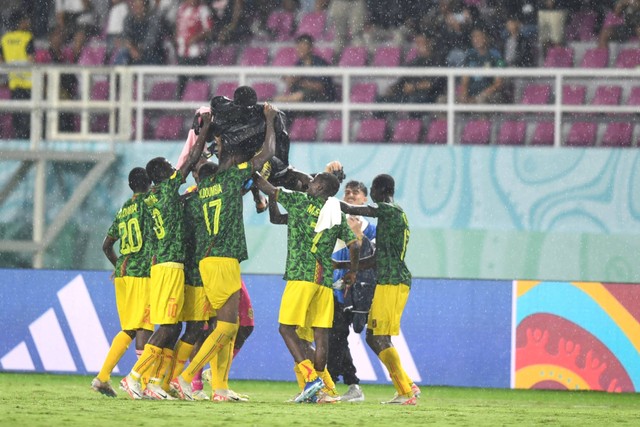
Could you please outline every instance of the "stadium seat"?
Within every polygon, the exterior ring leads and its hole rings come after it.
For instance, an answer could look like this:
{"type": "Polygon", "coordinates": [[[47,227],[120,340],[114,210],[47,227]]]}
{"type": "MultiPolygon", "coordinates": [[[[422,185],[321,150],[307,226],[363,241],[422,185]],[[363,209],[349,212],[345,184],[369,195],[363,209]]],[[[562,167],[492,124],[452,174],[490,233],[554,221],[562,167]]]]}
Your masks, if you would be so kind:
{"type": "Polygon", "coordinates": [[[430,144],[447,144],[447,119],[436,119],[431,122],[428,129],[427,134],[425,138],[425,143],[430,144]]]}
{"type": "Polygon", "coordinates": [[[308,12],[300,19],[295,35],[298,36],[305,34],[312,36],[316,41],[320,40],[323,36],[325,31],[326,19],[326,14],[323,12],[308,12]]]}
{"type": "Polygon", "coordinates": [[[596,12],[589,9],[580,10],[571,14],[570,18],[565,31],[568,40],[586,42],[595,40],[597,38],[597,34],[595,30],[598,16],[596,12]]]}
{"type": "Polygon", "coordinates": [[[267,20],[266,27],[273,36],[276,41],[286,41],[291,40],[293,31],[294,17],[293,13],[282,10],[276,10],[270,14],[267,20]]]}
{"type": "Polygon", "coordinates": [[[79,58],[76,64],[83,66],[100,66],[104,64],[106,52],[106,46],[102,45],[95,46],[91,45],[85,45],[82,50],[79,58]]]}
{"type": "Polygon", "coordinates": [[[593,105],[619,105],[621,100],[622,94],[622,87],[620,86],[606,85],[608,86],[597,86],[594,97],[591,103],[593,105]]]}
{"type": "Polygon", "coordinates": [[[339,65],[341,67],[362,67],[366,66],[367,60],[367,51],[365,47],[359,46],[349,46],[344,49],[340,58],[339,65]]]}
{"type": "Polygon", "coordinates": [[[365,119],[361,121],[358,130],[355,141],[358,142],[365,142],[369,143],[376,142],[384,142],[386,139],[386,131],[387,123],[385,119],[378,119],[374,118],[372,119],[365,119]]]}
{"type": "Polygon", "coordinates": [[[609,53],[608,49],[604,48],[593,48],[586,51],[581,63],[581,68],[604,68],[608,67],[609,59],[609,53]]]}
{"type": "Polygon", "coordinates": [[[295,65],[298,59],[297,52],[296,48],[291,46],[284,46],[277,50],[272,63],[273,66],[287,67],[295,65]]]}
{"type": "Polygon", "coordinates": [[[289,134],[292,141],[315,141],[317,137],[318,125],[318,120],[314,117],[296,117],[293,121],[291,125],[289,134]]]}
{"type": "Polygon", "coordinates": [[[544,68],[569,68],[573,67],[573,59],[574,53],[572,48],[566,47],[557,46],[549,49],[546,57],[544,63],[544,68]]]}
{"type": "Polygon", "coordinates": [[[90,95],[90,100],[100,101],[109,100],[109,95],[110,85],[108,80],[99,80],[94,83],[91,88],[90,95]]]}
{"type": "Polygon", "coordinates": [[[0,86],[0,100],[6,100],[11,99],[11,94],[10,89],[6,86],[0,86]]]}
{"type": "Polygon", "coordinates": [[[269,49],[265,47],[256,47],[248,46],[242,53],[238,62],[238,65],[243,66],[247,66],[260,67],[268,65],[269,49]]]}
{"type": "Polygon", "coordinates": [[[491,129],[491,122],[488,120],[479,119],[481,120],[471,120],[464,126],[461,138],[461,144],[468,145],[487,145],[490,143],[491,129]]]}
{"type": "Polygon", "coordinates": [[[417,57],[417,48],[414,46],[407,50],[407,51],[404,57],[404,65],[408,64],[417,57]]]}
{"type": "Polygon", "coordinates": [[[314,48],[314,54],[315,54],[325,60],[329,65],[333,65],[334,63],[334,49],[331,47],[324,47],[320,48],[314,48]]]}
{"type": "Polygon", "coordinates": [[[2,113],[0,116],[0,139],[10,139],[14,138],[15,134],[14,132],[12,115],[7,113],[2,113]]]}
{"type": "Polygon", "coordinates": [[[221,82],[217,87],[215,92],[215,96],[225,96],[232,99],[235,91],[238,87],[238,83],[234,82],[221,82]]]}
{"type": "Polygon", "coordinates": [[[565,105],[583,105],[585,101],[586,93],[586,87],[581,85],[563,85],[562,104],[565,105]]]}
{"type": "Polygon", "coordinates": [[[601,145],[605,147],[630,147],[632,142],[633,127],[632,123],[622,122],[610,122],[607,126],[601,142],[601,145]]]}
{"type": "Polygon", "coordinates": [[[377,91],[377,87],[376,83],[369,82],[367,83],[357,83],[352,86],[351,91],[350,99],[352,103],[374,103],[377,91]]]}
{"type": "Polygon", "coordinates": [[[397,121],[394,127],[393,133],[391,141],[395,143],[418,143],[420,136],[422,128],[422,121],[418,119],[403,119],[397,121]]]}
{"type": "Polygon", "coordinates": [[[630,48],[621,50],[617,57],[615,64],[616,68],[634,68],[640,65],[640,49],[634,48],[630,48]]]}
{"type": "Polygon", "coordinates": [[[40,64],[45,64],[50,63],[52,62],[52,58],[50,53],[48,49],[36,49],[34,59],[35,63],[40,64]]]}
{"type": "Polygon", "coordinates": [[[148,98],[151,101],[173,101],[177,100],[177,81],[159,81],[154,83],[150,91],[148,98]]]}
{"type": "Polygon", "coordinates": [[[207,60],[207,65],[218,66],[229,66],[236,65],[236,60],[237,50],[235,46],[231,45],[224,46],[214,46],[209,53],[207,60]]]}
{"type": "Polygon", "coordinates": [[[252,86],[256,92],[257,96],[259,102],[270,101],[274,98],[277,92],[277,87],[275,83],[267,82],[257,82],[259,83],[252,84],[252,86]]]}
{"type": "Polygon", "coordinates": [[[565,145],[570,146],[577,147],[594,146],[595,144],[597,128],[597,124],[593,122],[576,122],[571,125],[565,145]]]}
{"type": "Polygon", "coordinates": [[[640,106],[640,87],[632,87],[627,101],[627,105],[634,106],[640,106]]]}
{"type": "Polygon", "coordinates": [[[90,114],[90,132],[97,133],[107,133],[109,130],[109,115],[104,113],[100,113],[96,114],[90,114]]]}
{"type": "Polygon", "coordinates": [[[377,67],[398,67],[400,64],[401,51],[400,47],[394,46],[378,46],[375,51],[372,66],[377,67]]]}
{"type": "Polygon", "coordinates": [[[326,124],[324,129],[322,141],[329,142],[340,142],[342,139],[342,120],[338,118],[329,119],[326,124]]]}
{"type": "Polygon", "coordinates": [[[523,121],[506,121],[501,124],[499,131],[498,138],[498,144],[503,145],[524,145],[526,134],[526,123],[523,121]]]}
{"type": "Polygon", "coordinates": [[[169,115],[164,115],[158,118],[155,128],[154,135],[155,139],[162,140],[178,140],[185,137],[185,133],[183,132],[184,122],[183,116],[169,115]]]}
{"type": "Polygon", "coordinates": [[[189,80],[186,84],[182,96],[182,101],[210,101],[211,83],[207,80],[189,80]]]}
{"type": "Polygon", "coordinates": [[[555,130],[553,122],[540,122],[537,123],[531,140],[529,145],[538,146],[550,146],[554,145],[554,138],[555,130]]]}
{"type": "Polygon", "coordinates": [[[551,96],[551,86],[543,84],[530,84],[523,90],[522,104],[531,105],[539,105],[548,104],[551,96]]]}

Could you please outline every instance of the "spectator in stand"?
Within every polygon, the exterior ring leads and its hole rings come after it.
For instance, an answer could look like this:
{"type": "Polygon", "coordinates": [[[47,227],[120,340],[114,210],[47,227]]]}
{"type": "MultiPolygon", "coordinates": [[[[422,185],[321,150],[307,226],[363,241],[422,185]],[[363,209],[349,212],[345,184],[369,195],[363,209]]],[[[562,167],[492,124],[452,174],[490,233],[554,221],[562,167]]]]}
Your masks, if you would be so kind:
{"type": "Polygon", "coordinates": [[[55,0],[56,26],[65,30],[65,41],[72,40],[74,59],[77,61],[85,44],[91,36],[97,35],[97,28],[95,24],[97,21],[94,8],[91,0],[55,0]]]}
{"type": "Polygon", "coordinates": [[[424,21],[428,27],[424,29],[434,35],[436,48],[435,56],[449,66],[457,67],[463,64],[465,55],[465,51],[469,45],[470,30],[475,25],[474,18],[471,13],[471,9],[464,9],[460,1],[456,0],[439,0],[438,7],[431,10],[424,21]]]}
{"type": "MultiPolygon", "coordinates": [[[[330,77],[312,76],[301,76],[293,77],[291,76],[286,78],[288,90],[288,94],[282,95],[275,98],[275,102],[331,102],[335,100],[335,87],[330,77]]],[[[329,65],[325,60],[313,53],[314,39],[309,35],[302,35],[297,38],[296,43],[297,53],[299,58],[295,65],[302,67],[325,67],[329,65]]]]}
{"type": "Polygon", "coordinates": [[[603,48],[607,48],[610,41],[624,42],[632,38],[640,37],[640,0],[620,0],[615,3],[612,13],[608,19],[606,19],[599,37],[599,47],[603,48]]]}
{"type": "Polygon", "coordinates": [[[534,67],[536,57],[535,42],[532,37],[525,35],[522,30],[522,23],[516,14],[508,18],[505,25],[505,34],[503,38],[502,54],[507,66],[512,67],[534,67]]]}
{"type": "MultiPolygon", "coordinates": [[[[213,27],[213,17],[210,9],[199,0],[183,0],[178,9],[176,17],[175,28],[175,40],[178,64],[188,66],[203,66],[206,62],[207,46],[206,42],[210,39],[213,27]]],[[[188,79],[187,76],[182,75],[179,77],[178,90],[178,95],[180,96],[188,79]]]]}
{"type": "Polygon", "coordinates": [[[223,9],[221,14],[220,25],[220,30],[217,35],[218,41],[223,44],[234,43],[245,40],[251,36],[251,20],[252,16],[250,8],[246,7],[248,2],[247,0],[228,0],[223,9]]]}
{"type": "Polygon", "coordinates": [[[331,0],[329,5],[328,14],[331,26],[332,24],[335,31],[335,38],[334,42],[336,54],[342,51],[347,44],[347,37],[351,34],[351,43],[355,45],[362,45],[364,42],[364,25],[366,17],[366,6],[364,0],[331,0]]]}
{"type": "MultiPolygon", "coordinates": [[[[400,79],[389,87],[385,94],[378,98],[378,102],[403,103],[432,103],[436,102],[439,96],[445,94],[446,86],[446,78],[442,77],[413,77],[407,76],[400,79]]],[[[410,67],[438,67],[443,65],[435,59],[433,53],[433,40],[422,33],[415,36],[415,45],[417,52],[417,57],[407,64],[410,67]]]]}
{"type": "Polygon", "coordinates": [[[124,46],[117,54],[113,64],[163,64],[165,61],[165,56],[163,44],[164,22],[159,14],[153,13],[148,4],[148,0],[133,0],[131,4],[131,10],[125,20],[124,27],[124,46]]]}
{"type": "MultiPolygon", "coordinates": [[[[20,66],[27,66],[32,63],[35,52],[33,41],[33,36],[30,30],[30,21],[27,15],[24,14],[22,10],[16,10],[11,14],[10,21],[10,25],[13,30],[4,34],[0,40],[0,63],[4,62],[11,65],[20,66]]],[[[9,85],[11,99],[18,100],[27,100],[31,99],[32,77],[31,72],[24,69],[19,69],[8,73],[9,85]]],[[[12,118],[15,137],[19,139],[30,139],[30,114],[22,112],[13,113],[12,118]]]]}
{"type": "Polygon", "coordinates": [[[129,12],[128,4],[126,0],[111,0],[112,7],[109,11],[106,27],[106,38],[107,48],[105,58],[105,62],[109,62],[114,52],[118,51],[123,45],[124,22],[129,12]]]}
{"type": "MultiPolygon", "coordinates": [[[[50,32],[49,43],[49,51],[52,63],[62,65],[74,64],[74,60],[72,52],[65,49],[64,38],[64,31],[60,28],[56,27],[50,32]]],[[[59,89],[59,100],[70,100],[77,99],[78,91],[78,80],[75,73],[60,74],[59,89]]],[[[58,130],[62,132],[75,132],[76,119],[77,115],[72,112],[58,112],[58,130]]]]}
{"type": "MultiPolygon", "coordinates": [[[[504,79],[500,77],[472,76],[467,75],[462,77],[459,101],[462,103],[475,103],[479,104],[490,103],[500,103],[505,101],[506,97],[504,79]]],[[[505,63],[499,51],[489,46],[488,39],[484,30],[480,28],[475,28],[471,34],[471,42],[473,47],[467,52],[465,59],[464,66],[474,68],[489,68],[504,67],[505,63]]]]}

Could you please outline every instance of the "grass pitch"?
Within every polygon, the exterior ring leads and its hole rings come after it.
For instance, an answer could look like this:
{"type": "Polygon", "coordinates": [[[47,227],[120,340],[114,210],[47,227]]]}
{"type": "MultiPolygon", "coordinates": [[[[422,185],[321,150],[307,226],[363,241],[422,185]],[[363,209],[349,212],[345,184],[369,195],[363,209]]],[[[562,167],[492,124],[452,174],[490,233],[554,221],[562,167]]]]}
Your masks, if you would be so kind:
{"type": "MultiPolygon", "coordinates": [[[[233,426],[409,426],[432,425],[466,426],[531,425],[569,426],[640,425],[640,394],[609,394],[597,392],[570,392],[439,387],[422,387],[423,394],[416,407],[392,407],[378,403],[392,397],[394,391],[392,386],[362,385],[367,401],[360,403],[343,403],[327,405],[298,404],[284,403],[298,391],[295,383],[241,381],[231,382],[232,389],[251,395],[251,403],[224,403],[169,401],[131,401],[120,391],[118,398],[112,399],[93,392],[89,386],[92,377],[76,376],[1,373],[0,378],[0,426],[214,426],[218,425],[233,426]]],[[[339,384],[339,392],[346,392],[346,386],[339,384]]],[[[111,381],[117,385],[118,377],[111,381]]]]}

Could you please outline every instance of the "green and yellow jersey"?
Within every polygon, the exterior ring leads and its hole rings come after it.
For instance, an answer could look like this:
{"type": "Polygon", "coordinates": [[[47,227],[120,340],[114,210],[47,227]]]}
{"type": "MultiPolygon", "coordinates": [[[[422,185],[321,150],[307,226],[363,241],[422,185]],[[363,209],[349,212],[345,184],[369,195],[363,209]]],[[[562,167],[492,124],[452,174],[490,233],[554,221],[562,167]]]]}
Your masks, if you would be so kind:
{"type": "Polygon", "coordinates": [[[376,262],[377,282],[380,284],[398,284],[402,283],[411,286],[411,275],[405,263],[405,257],[410,235],[409,224],[405,213],[400,206],[394,203],[377,203],[377,215],[378,221],[377,225],[376,248],[376,262]]]}
{"type": "Polygon", "coordinates": [[[116,263],[115,273],[115,277],[149,277],[150,269],[150,262],[144,230],[143,201],[144,194],[139,193],[135,193],[132,198],[126,201],[117,213],[113,222],[108,231],[107,236],[113,239],[120,241],[120,255],[116,263]]]}

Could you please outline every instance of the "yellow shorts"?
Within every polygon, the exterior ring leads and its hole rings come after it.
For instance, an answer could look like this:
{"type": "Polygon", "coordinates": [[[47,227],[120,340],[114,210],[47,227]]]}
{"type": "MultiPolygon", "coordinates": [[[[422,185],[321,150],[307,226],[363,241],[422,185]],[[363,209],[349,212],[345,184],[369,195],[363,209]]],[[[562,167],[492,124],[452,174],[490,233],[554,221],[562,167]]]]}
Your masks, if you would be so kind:
{"type": "Polygon", "coordinates": [[[310,327],[306,327],[298,326],[296,329],[296,333],[301,340],[306,341],[312,343],[314,342],[314,333],[312,328],[310,327]]]}
{"type": "Polygon", "coordinates": [[[151,267],[150,282],[150,322],[155,325],[174,324],[178,323],[184,303],[184,275],[183,264],[171,262],[156,264],[151,267]]]}
{"type": "Polygon", "coordinates": [[[331,328],[333,324],[334,311],[333,292],[331,288],[310,282],[302,281],[288,281],[283,294],[281,302],[278,320],[280,324],[308,327],[331,328]]]}
{"type": "Polygon", "coordinates": [[[408,298],[410,287],[404,284],[392,285],[384,285],[378,284],[375,289],[373,300],[369,314],[369,318],[367,328],[372,330],[373,335],[382,335],[395,336],[399,335],[401,317],[408,298]]]}
{"type": "Polygon", "coordinates": [[[192,286],[185,283],[184,292],[184,303],[180,319],[182,321],[207,321],[211,317],[211,306],[207,298],[203,286],[192,286]]]}
{"type": "Polygon", "coordinates": [[[134,277],[127,276],[114,278],[117,310],[120,320],[122,330],[132,330],[143,329],[154,330],[153,326],[149,321],[150,312],[149,299],[149,278],[134,277]]]}
{"type": "Polygon", "coordinates": [[[208,257],[201,260],[199,264],[199,268],[203,283],[206,296],[214,310],[218,310],[226,303],[230,296],[241,290],[241,283],[240,266],[238,260],[234,258],[220,257],[208,257]]]}

